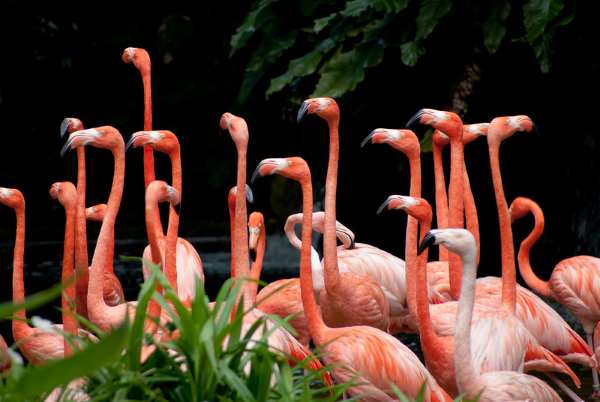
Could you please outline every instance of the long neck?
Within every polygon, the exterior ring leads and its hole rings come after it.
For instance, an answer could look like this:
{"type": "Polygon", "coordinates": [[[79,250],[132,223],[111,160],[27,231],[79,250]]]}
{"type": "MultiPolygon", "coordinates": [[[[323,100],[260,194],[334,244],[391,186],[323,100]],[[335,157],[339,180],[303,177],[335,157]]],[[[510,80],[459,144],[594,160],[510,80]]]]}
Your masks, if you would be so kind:
{"type": "Polygon", "coordinates": [[[541,279],[535,274],[530,264],[530,253],[531,249],[541,236],[544,229],[544,217],[541,210],[532,206],[529,206],[529,210],[534,215],[535,223],[534,229],[532,231],[521,243],[518,255],[519,270],[523,278],[529,287],[539,294],[548,297],[554,297],[554,295],[548,284],[548,282],[541,279]]]}
{"type": "MultiPolygon", "coordinates": [[[[298,215],[294,215],[293,218],[288,218],[284,227],[284,231],[287,238],[291,245],[296,249],[301,250],[301,240],[297,236],[295,229],[295,226],[302,223],[303,216],[298,215]]],[[[312,219],[311,224],[312,226],[312,219]]],[[[311,242],[312,245],[312,239],[311,242]]]]}
{"type": "Polygon", "coordinates": [[[177,254],[177,249],[178,231],[180,216],[173,210],[175,209],[171,206],[172,211],[169,218],[166,240],[165,251],[165,275],[170,284],[171,287],[176,294],[178,294],[177,273],[177,262],[176,258],[177,254]]]}
{"type": "Polygon", "coordinates": [[[94,309],[98,311],[109,308],[104,302],[103,293],[103,282],[104,274],[103,270],[107,267],[113,265],[115,224],[122,197],[125,170],[124,161],[124,147],[121,145],[113,149],[114,165],[114,169],[113,180],[105,214],[101,227],[91,265],[90,282],[88,288],[88,311],[94,309]]]}
{"type": "Polygon", "coordinates": [[[476,205],[473,194],[471,189],[469,177],[466,164],[463,160],[464,166],[464,203],[466,222],[466,227],[472,234],[474,236],[477,248],[476,261],[476,265],[479,266],[480,254],[480,239],[479,224],[476,205]]]}
{"type": "Polygon", "coordinates": [[[488,145],[492,177],[499,221],[501,246],[502,264],[502,303],[503,307],[514,313],[516,304],[516,274],[514,260],[514,251],[510,217],[507,203],[505,198],[500,170],[499,157],[499,143],[493,142],[488,145]]]}
{"type": "MultiPolygon", "coordinates": [[[[339,281],[339,274],[337,261],[336,222],[336,199],[337,177],[339,153],[339,134],[338,132],[339,120],[328,121],[330,142],[329,143],[329,157],[326,182],[325,187],[325,224],[323,242],[324,266],[324,274],[325,286],[328,291],[336,286],[339,281]]],[[[302,218],[312,220],[312,210],[311,214],[302,218]]]]}
{"type": "MultiPolygon", "coordinates": [[[[450,228],[463,228],[463,213],[463,144],[461,138],[450,137],[451,155],[449,197],[449,210],[448,223],[450,228]]],[[[460,294],[461,262],[460,258],[454,254],[449,254],[449,260],[450,286],[453,299],[457,300],[460,294]]]]}
{"type": "MultiPolygon", "coordinates": [[[[156,194],[151,193],[146,196],[145,214],[147,235],[151,252],[152,264],[164,264],[161,251],[159,245],[159,239],[161,235],[158,231],[154,222],[156,209],[158,211],[158,202],[156,194]]],[[[147,310],[148,317],[160,317],[161,308],[160,304],[153,298],[152,298],[149,303],[147,310]]],[[[158,285],[156,290],[159,294],[163,289],[158,285]]],[[[164,265],[161,269],[165,270],[164,265]]]]}
{"type": "Polygon", "coordinates": [[[255,260],[253,262],[251,267],[250,276],[252,279],[251,296],[252,294],[252,302],[255,302],[257,293],[258,286],[258,282],[260,279],[266,246],[266,229],[264,224],[260,227],[260,232],[258,240],[255,260]]]}
{"type": "MultiPolygon", "coordinates": [[[[411,260],[416,262],[416,303],[419,332],[422,345],[426,350],[433,351],[444,347],[439,337],[433,328],[431,320],[427,286],[428,282],[427,275],[427,266],[428,250],[426,250],[419,256],[416,255],[417,248],[416,244],[411,250],[411,260]]],[[[420,237],[421,242],[431,226],[431,219],[427,221],[420,221],[421,226],[420,237]]]]}
{"type": "MultiPolygon", "coordinates": [[[[74,278],[74,254],[76,205],[65,205],[66,221],[65,227],[64,246],[62,269],[62,283],[66,286],[62,293],[62,312],[63,330],[67,333],[73,335],[77,335],[77,322],[74,316],[74,304],[76,297],[74,278]]],[[[71,353],[71,349],[65,337],[64,343],[65,357],[71,353]]]]}
{"type": "MultiPolygon", "coordinates": [[[[151,67],[149,62],[147,68],[140,69],[143,84],[144,98],[144,130],[147,131],[152,130],[152,101],[151,78],[151,67]]],[[[154,160],[153,149],[149,146],[143,146],[144,152],[144,172],[145,188],[147,188],[150,183],[155,180],[154,160]]]]}
{"type": "MultiPolygon", "coordinates": [[[[407,292],[407,302],[410,314],[414,317],[417,315],[415,300],[416,300],[416,292],[415,281],[416,275],[415,271],[416,263],[416,256],[415,251],[417,250],[418,222],[415,218],[409,215],[407,222],[405,249],[405,269],[407,292]]],[[[410,192],[410,196],[417,198],[421,196],[421,180],[420,157],[418,153],[416,156],[409,156],[410,171],[411,177],[410,192]]]]}
{"type": "Polygon", "coordinates": [[[237,261],[235,253],[236,249],[235,244],[235,205],[228,202],[228,206],[230,225],[230,245],[231,249],[230,260],[230,277],[234,279],[237,275],[236,266],[237,261]]]}
{"type": "MultiPolygon", "coordinates": [[[[16,304],[21,302],[25,299],[24,280],[24,251],[25,229],[25,206],[15,209],[16,217],[16,234],[13,261],[13,281],[12,285],[13,303],[16,304]]],[[[13,337],[17,341],[28,336],[33,332],[32,328],[25,322],[26,318],[26,313],[24,308],[14,313],[12,324],[13,337]]]]}
{"type": "MultiPolygon", "coordinates": [[[[181,198],[182,194],[182,175],[181,158],[179,149],[171,154],[170,155],[171,164],[172,168],[172,184],[174,188],[178,191],[181,198]]],[[[179,214],[175,210],[175,208],[171,205],[169,209],[169,226],[173,220],[174,229],[176,234],[178,233],[179,222],[180,218],[179,214]]],[[[176,271],[175,274],[175,282],[176,284],[176,271]]],[[[176,245],[175,249],[174,253],[176,253],[176,245]]]]}
{"type": "Polygon", "coordinates": [[[475,396],[474,393],[481,391],[481,381],[474,368],[472,360],[471,347],[471,322],[474,305],[476,273],[475,256],[473,253],[463,256],[462,260],[463,264],[463,273],[461,291],[456,319],[455,334],[454,338],[455,342],[454,359],[456,374],[457,385],[461,393],[468,393],[464,396],[471,398],[475,396]]]}
{"type": "Polygon", "coordinates": [[[324,331],[326,327],[318,309],[314,293],[312,277],[311,256],[312,224],[312,218],[313,200],[312,187],[309,176],[300,182],[302,190],[303,204],[302,233],[301,235],[302,241],[300,256],[300,279],[303,308],[308,321],[308,327],[314,342],[318,346],[325,342],[324,331]]]}
{"type": "Polygon", "coordinates": [[[87,317],[87,291],[89,280],[87,237],[86,226],[87,225],[85,213],[86,204],[86,171],[85,148],[80,146],[77,150],[78,171],[77,174],[77,191],[78,197],[77,202],[76,221],[75,250],[76,290],[76,303],[77,313],[83,317],[87,317]]]}
{"type": "MultiPolygon", "coordinates": [[[[448,228],[448,204],[442,154],[443,147],[439,146],[434,143],[432,147],[433,154],[435,186],[435,200],[437,227],[440,228],[448,228]]],[[[448,252],[445,247],[439,246],[439,261],[448,261],[448,252]]]]}
{"type": "MultiPolygon", "coordinates": [[[[234,230],[232,238],[235,242],[235,264],[236,276],[239,278],[249,278],[250,273],[249,264],[248,234],[247,227],[247,212],[245,195],[246,173],[246,147],[241,145],[238,149],[237,172],[237,186],[235,212],[234,222],[235,220],[234,230]]],[[[247,281],[242,284],[241,293],[244,298],[244,309],[248,309],[251,305],[252,296],[250,282],[247,281]]]]}

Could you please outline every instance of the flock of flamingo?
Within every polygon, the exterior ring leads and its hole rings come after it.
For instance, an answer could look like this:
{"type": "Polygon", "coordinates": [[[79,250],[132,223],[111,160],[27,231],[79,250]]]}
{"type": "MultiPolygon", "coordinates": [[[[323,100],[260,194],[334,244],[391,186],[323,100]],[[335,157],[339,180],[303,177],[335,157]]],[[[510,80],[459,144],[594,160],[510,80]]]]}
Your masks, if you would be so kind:
{"type": "MultiPolygon", "coordinates": [[[[245,329],[260,317],[267,317],[269,346],[295,360],[308,358],[313,370],[323,366],[310,352],[311,341],[319,350],[323,362],[333,367],[332,377],[324,376],[325,383],[355,381],[346,394],[364,401],[395,401],[394,387],[413,399],[425,383],[425,401],[450,401],[459,395],[474,401],[559,401],[563,399],[545,382],[524,372],[542,372],[574,401],[582,401],[557,375],[566,374],[577,388],[581,382],[567,362],[592,369],[594,399],[600,395],[594,344],[600,347],[600,330],[594,332],[600,317],[600,258],[576,255],[557,264],[548,282],[537,277],[529,262],[530,250],[545,229],[541,208],[531,199],[519,197],[509,207],[504,194],[499,161],[500,144],[515,133],[535,129],[528,116],[495,117],[490,123],[464,125],[458,114],[423,108],[406,125],[418,123],[433,127],[436,229],[431,229],[432,207],[421,195],[420,141],[410,129],[375,129],[364,140],[361,145],[386,143],[407,156],[410,168],[410,195],[390,195],[377,212],[400,209],[408,213],[404,261],[371,245],[356,242],[352,231],[336,221],[336,194],[339,153],[339,107],[332,98],[305,99],[298,113],[298,121],[314,113],[327,123],[329,131],[329,158],[326,181],[324,212],[314,212],[311,174],[307,163],[300,157],[264,159],[257,167],[251,179],[276,174],[298,182],[302,191],[302,212],[289,217],[284,228],[291,244],[300,251],[300,278],[281,279],[257,290],[267,241],[263,215],[254,211],[248,218],[246,201],[253,198],[247,183],[246,157],[249,134],[245,120],[226,112],[220,119],[220,128],[228,131],[237,149],[237,182],[228,195],[231,230],[231,277],[244,279],[241,285],[245,329]],[[479,261],[479,228],[476,208],[463,155],[464,146],[481,137],[487,139],[501,238],[501,277],[475,278],[479,261]],[[517,284],[511,223],[531,213],[536,225],[520,246],[517,262],[520,273],[533,292],[517,284]],[[587,337],[587,343],[537,294],[558,301],[580,320],[587,337]],[[419,333],[424,363],[393,334],[419,333]],[[447,193],[441,151],[450,143],[450,179],[447,193]],[[269,321],[269,314],[290,318],[293,334],[269,321]],[[323,234],[323,261],[311,244],[313,229],[323,234]],[[427,262],[429,246],[440,245],[438,261],[427,262]],[[299,239],[294,228],[300,223],[302,230],[299,239]]],[[[191,244],[178,236],[179,208],[182,192],[182,172],[179,141],[173,132],[152,130],[150,58],[144,49],[126,48],[121,59],[140,70],[144,91],[144,130],[133,134],[127,145],[118,130],[108,125],[85,130],[80,120],[67,117],[61,126],[61,135],[69,135],[62,152],[77,150],[77,186],[69,182],[54,183],[49,192],[65,209],[62,312],[63,323],[57,330],[38,320],[30,326],[21,310],[12,319],[12,335],[22,355],[35,365],[70,355],[76,347],[65,334],[96,338],[78,325],[74,312],[88,319],[103,331],[112,331],[135,313],[136,301],[127,301],[113,268],[115,224],[123,192],[126,149],[143,147],[147,237],[150,245],[143,252],[144,259],[161,265],[166,278],[184,304],[189,306],[204,278],[201,258],[191,244]],[[86,208],[85,148],[90,146],[111,151],[114,159],[113,181],[107,203],[86,208]],[[165,153],[171,160],[172,184],[155,180],[153,152],[165,153]],[[89,267],[85,221],[101,221],[99,237],[89,267]],[[166,234],[159,213],[159,203],[170,203],[166,234]]],[[[25,235],[25,199],[18,189],[0,188],[0,202],[14,210],[16,221],[12,290],[14,304],[25,298],[23,271],[25,235]]],[[[146,330],[156,334],[169,317],[157,302],[150,302],[146,330]]],[[[13,353],[0,336],[0,351],[5,370],[9,369],[13,353]]],[[[145,280],[151,271],[144,265],[145,280]]],[[[255,340],[266,334],[258,331],[255,340]]]]}

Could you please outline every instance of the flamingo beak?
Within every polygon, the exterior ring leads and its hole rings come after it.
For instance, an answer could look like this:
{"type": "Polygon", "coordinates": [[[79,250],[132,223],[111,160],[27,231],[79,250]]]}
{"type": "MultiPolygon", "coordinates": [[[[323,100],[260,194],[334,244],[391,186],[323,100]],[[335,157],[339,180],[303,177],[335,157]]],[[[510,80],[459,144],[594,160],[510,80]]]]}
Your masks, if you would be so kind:
{"type": "Polygon", "coordinates": [[[72,138],[74,137],[70,136],[67,141],[64,145],[60,152],[61,157],[65,157],[64,156],[66,153],[71,147],[73,141],[72,138]]]}
{"type": "Polygon", "coordinates": [[[70,119],[66,118],[61,122],[60,129],[60,136],[63,137],[66,135],[69,127],[69,120],[70,119]]]}
{"type": "Polygon", "coordinates": [[[130,148],[131,147],[136,148],[141,145],[144,145],[149,142],[146,141],[145,143],[138,141],[140,138],[144,138],[144,135],[140,133],[134,133],[129,140],[126,145],[125,151],[126,150],[127,152],[130,148]]]}
{"type": "Polygon", "coordinates": [[[350,239],[350,244],[349,249],[354,249],[355,247],[355,240],[354,236],[349,233],[345,230],[341,229],[336,230],[337,233],[341,233],[350,239]]]}
{"type": "Polygon", "coordinates": [[[395,196],[389,196],[380,206],[377,210],[377,215],[379,215],[386,209],[387,209],[392,200],[396,199],[393,197],[395,196]]]}
{"type": "Polygon", "coordinates": [[[418,248],[418,255],[422,254],[425,249],[430,247],[431,245],[435,244],[436,239],[434,234],[429,231],[425,236],[420,244],[418,248]]]}
{"type": "Polygon", "coordinates": [[[246,184],[245,187],[245,191],[247,202],[251,204],[254,202],[254,198],[252,190],[250,186],[246,184]]]}
{"type": "Polygon", "coordinates": [[[376,132],[376,130],[374,130],[366,137],[365,137],[361,143],[360,147],[362,148],[369,143],[375,134],[376,132]]]}
{"type": "Polygon", "coordinates": [[[422,116],[424,113],[424,109],[420,109],[414,116],[412,116],[406,124],[407,129],[408,128],[411,128],[416,122],[420,122],[420,120],[422,116]]]}
{"type": "Polygon", "coordinates": [[[249,230],[249,249],[252,250],[256,250],[258,242],[258,238],[260,233],[260,228],[250,227],[249,230]]]}
{"type": "Polygon", "coordinates": [[[304,117],[307,114],[310,103],[311,102],[304,101],[301,106],[297,114],[297,122],[299,123],[304,117]]]}
{"type": "Polygon", "coordinates": [[[252,175],[250,183],[253,184],[256,179],[263,176],[261,172],[260,171],[261,166],[262,168],[262,164],[259,164],[256,168],[252,175]]]}

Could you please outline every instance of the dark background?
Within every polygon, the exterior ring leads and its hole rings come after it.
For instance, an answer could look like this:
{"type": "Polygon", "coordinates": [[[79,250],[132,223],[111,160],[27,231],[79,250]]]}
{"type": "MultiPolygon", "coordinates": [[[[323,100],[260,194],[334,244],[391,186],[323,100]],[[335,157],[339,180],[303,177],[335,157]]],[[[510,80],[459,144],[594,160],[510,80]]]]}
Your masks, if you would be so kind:
{"type": "MultiPolygon", "coordinates": [[[[146,48],[152,57],[154,128],[171,130],[178,135],[182,148],[184,186],[180,235],[184,237],[228,236],[226,193],[235,182],[235,148],[229,136],[218,133],[219,116],[227,110],[246,118],[250,129],[248,175],[262,158],[300,155],[311,165],[316,200],[322,199],[328,144],[326,124],[314,116],[299,125],[294,121],[299,104],[288,100],[284,92],[265,99],[266,77],[244,104],[235,104],[248,55],[243,51],[229,59],[229,39],[250,8],[250,1],[197,2],[192,11],[175,2],[142,5],[132,10],[124,10],[121,4],[103,3],[81,11],[74,2],[63,3],[70,12],[22,10],[15,2],[4,2],[0,14],[0,112],[2,151],[0,162],[0,186],[19,188],[27,200],[27,242],[63,239],[64,214],[59,205],[50,199],[47,192],[54,181],[76,180],[76,161],[74,151],[61,158],[59,152],[64,141],[59,135],[59,125],[66,116],[79,117],[86,127],[113,125],[121,131],[125,140],[143,127],[142,85],[137,69],[120,61],[123,49],[129,46],[146,48]]],[[[383,64],[368,70],[365,81],[338,101],[341,111],[338,219],[355,232],[358,241],[372,244],[403,257],[405,218],[400,212],[377,217],[374,211],[389,194],[408,194],[409,180],[407,158],[386,146],[359,147],[360,141],[375,127],[401,128],[420,107],[446,108],[465,64],[477,61],[482,76],[469,100],[465,123],[485,122],[502,115],[527,114],[536,122],[541,134],[517,134],[502,145],[501,164],[508,203],[519,195],[536,199],[546,214],[546,232],[531,256],[535,270],[545,279],[559,260],[577,254],[600,255],[598,153],[600,146],[596,125],[599,64],[592,6],[578,3],[576,18],[555,42],[552,71],[543,75],[531,49],[520,42],[506,42],[494,56],[473,52],[474,28],[460,22],[464,4],[454,7],[435,33],[427,52],[413,69],[402,65],[399,54],[387,50],[383,64]]],[[[498,227],[485,140],[481,138],[467,148],[465,154],[479,211],[482,242],[480,275],[499,275],[498,227]]],[[[143,211],[142,151],[133,149],[127,153],[125,190],[116,230],[116,238],[145,238],[143,211]]],[[[280,233],[286,215],[299,211],[299,193],[296,185],[275,177],[256,182],[254,208],[265,213],[269,233],[280,233]]],[[[112,176],[112,158],[108,151],[89,149],[87,205],[106,202],[112,176]]],[[[0,300],[9,300],[14,222],[11,210],[0,209],[0,300]]],[[[56,277],[62,249],[58,246],[26,249],[26,272],[36,271],[38,278],[56,277]]],[[[424,196],[433,204],[433,179],[431,154],[422,154],[424,196]]],[[[170,179],[170,166],[165,155],[157,155],[157,177],[170,179]]],[[[515,226],[515,242],[521,241],[533,222],[527,219],[515,226]]],[[[142,255],[141,245],[114,254],[142,255]]],[[[51,284],[47,281],[25,287],[29,293],[51,284]]],[[[97,234],[97,225],[91,225],[90,240],[97,234]]],[[[417,126],[416,132],[421,138],[426,129],[417,126]]],[[[219,284],[213,280],[210,292],[219,284]]]]}

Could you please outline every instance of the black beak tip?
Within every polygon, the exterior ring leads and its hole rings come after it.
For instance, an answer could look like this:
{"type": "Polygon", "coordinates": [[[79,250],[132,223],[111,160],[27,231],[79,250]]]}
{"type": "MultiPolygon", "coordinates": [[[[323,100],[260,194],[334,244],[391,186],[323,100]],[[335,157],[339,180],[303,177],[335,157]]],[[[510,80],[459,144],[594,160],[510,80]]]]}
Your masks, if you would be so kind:
{"type": "Polygon", "coordinates": [[[376,212],[377,215],[381,215],[381,214],[386,208],[389,203],[389,200],[384,201],[379,207],[376,212]]]}
{"type": "Polygon", "coordinates": [[[306,114],[306,113],[308,110],[308,103],[304,102],[303,102],[297,114],[297,123],[300,123],[306,114]]]}
{"type": "Polygon", "coordinates": [[[253,184],[256,179],[263,176],[259,172],[260,164],[255,170],[251,178],[250,183],[251,184],[253,184]]]}
{"type": "Polygon", "coordinates": [[[418,120],[419,120],[422,115],[422,109],[410,118],[406,124],[406,127],[409,128],[413,127],[418,120]]]}
{"type": "Polygon", "coordinates": [[[373,130],[370,134],[363,139],[360,145],[361,149],[365,147],[364,146],[368,144],[372,138],[374,134],[374,132],[373,130]]]}
{"type": "Polygon", "coordinates": [[[67,141],[62,148],[60,152],[60,156],[63,157],[69,149],[70,147],[70,143],[71,142],[67,141]]]}
{"type": "Polygon", "coordinates": [[[435,241],[435,235],[430,232],[428,232],[423,239],[418,248],[418,255],[422,254],[424,250],[431,246],[435,241]]]}
{"type": "Polygon", "coordinates": [[[69,123],[67,119],[65,119],[61,122],[60,131],[60,136],[63,137],[65,136],[68,130],[68,127],[69,123]]]}

